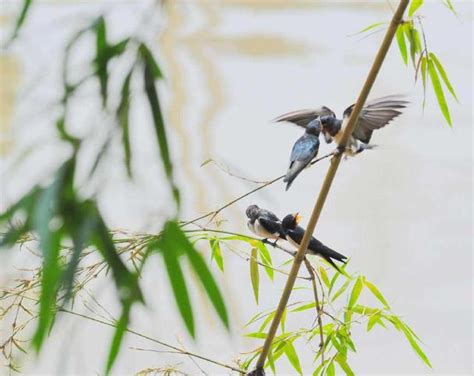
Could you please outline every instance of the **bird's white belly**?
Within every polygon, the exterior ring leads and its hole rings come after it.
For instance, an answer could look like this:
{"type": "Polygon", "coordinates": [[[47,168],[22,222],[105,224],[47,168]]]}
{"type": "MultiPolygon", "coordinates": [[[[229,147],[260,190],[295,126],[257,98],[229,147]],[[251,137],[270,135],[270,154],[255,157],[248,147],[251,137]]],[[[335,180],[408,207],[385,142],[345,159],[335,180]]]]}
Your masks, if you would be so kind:
{"type": "Polygon", "coordinates": [[[279,234],[275,235],[267,231],[260,223],[258,219],[254,222],[254,223],[252,231],[259,236],[260,236],[264,238],[278,239],[278,235],[279,234]]]}
{"type": "Polygon", "coordinates": [[[288,236],[286,238],[289,243],[297,249],[299,248],[299,244],[297,243],[292,239],[290,238],[292,237],[288,236]]]}

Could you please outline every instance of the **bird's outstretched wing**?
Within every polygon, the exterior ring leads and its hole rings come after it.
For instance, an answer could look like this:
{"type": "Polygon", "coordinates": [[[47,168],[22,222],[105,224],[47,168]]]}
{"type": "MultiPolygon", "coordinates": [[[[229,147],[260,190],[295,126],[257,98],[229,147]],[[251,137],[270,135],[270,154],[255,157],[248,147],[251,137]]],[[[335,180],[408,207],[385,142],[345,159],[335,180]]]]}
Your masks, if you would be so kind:
{"type": "MultiPolygon", "coordinates": [[[[402,113],[401,110],[405,108],[409,102],[400,95],[391,95],[372,100],[367,102],[361,112],[355,129],[352,134],[353,137],[365,143],[369,143],[373,131],[383,127],[402,113]]],[[[351,114],[355,104],[353,104],[344,111],[343,117],[348,118],[351,114]]]]}
{"type": "Polygon", "coordinates": [[[327,107],[323,106],[316,109],[309,109],[290,112],[282,115],[272,120],[275,122],[290,122],[302,127],[306,128],[309,122],[310,122],[318,117],[323,116],[334,116],[335,118],[335,113],[327,107]]]}

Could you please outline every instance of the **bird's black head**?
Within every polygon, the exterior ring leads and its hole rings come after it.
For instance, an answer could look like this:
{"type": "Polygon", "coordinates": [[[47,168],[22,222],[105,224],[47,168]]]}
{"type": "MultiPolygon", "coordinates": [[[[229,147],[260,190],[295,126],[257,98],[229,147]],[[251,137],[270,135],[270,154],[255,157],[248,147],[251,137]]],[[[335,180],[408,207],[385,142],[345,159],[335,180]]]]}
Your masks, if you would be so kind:
{"type": "Polygon", "coordinates": [[[258,218],[260,212],[260,208],[256,205],[250,205],[246,210],[246,214],[249,219],[254,219],[258,218]]]}
{"type": "Polygon", "coordinates": [[[341,122],[334,116],[330,115],[320,116],[321,126],[321,131],[327,143],[331,143],[333,139],[332,139],[339,131],[341,127],[341,122]]]}
{"type": "Polygon", "coordinates": [[[321,131],[321,122],[319,118],[316,118],[309,123],[306,128],[306,133],[311,134],[316,136],[320,136],[319,135],[321,131]]]}
{"type": "Polygon", "coordinates": [[[282,227],[284,231],[291,230],[295,229],[300,221],[301,217],[298,213],[294,214],[289,214],[283,218],[282,223],[282,227]]]}

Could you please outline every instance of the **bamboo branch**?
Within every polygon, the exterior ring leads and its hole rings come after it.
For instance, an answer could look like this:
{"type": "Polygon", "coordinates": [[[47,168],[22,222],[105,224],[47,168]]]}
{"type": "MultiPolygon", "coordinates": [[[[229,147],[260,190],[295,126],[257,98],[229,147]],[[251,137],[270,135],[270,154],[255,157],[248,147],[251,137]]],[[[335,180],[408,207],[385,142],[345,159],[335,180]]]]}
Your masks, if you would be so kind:
{"type": "MultiPolygon", "coordinates": [[[[292,267],[274,317],[261,352],[256,365],[256,369],[251,374],[255,376],[264,374],[263,368],[284,311],[290,296],[297,276],[311,237],[314,231],[342,157],[343,153],[339,153],[332,158],[331,163],[316,202],[306,230],[303,238],[292,265],[292,267]]],[[[394,14],[387,31],[364,84],[351,115],[344,130],[340,144],[344,149],[347,142],[354,129],[360,113],[364,104],[373,85],[391,44],[397,28],[408,5],[409,0],[401,0],[395,13],[394,14]]]]}

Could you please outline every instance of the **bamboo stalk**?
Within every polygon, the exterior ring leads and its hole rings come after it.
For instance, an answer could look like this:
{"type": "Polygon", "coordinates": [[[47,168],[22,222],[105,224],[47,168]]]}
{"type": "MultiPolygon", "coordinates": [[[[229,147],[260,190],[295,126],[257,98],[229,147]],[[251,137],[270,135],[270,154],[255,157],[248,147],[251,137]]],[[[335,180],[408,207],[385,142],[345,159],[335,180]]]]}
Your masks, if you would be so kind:
{"type": "MultiPolygon", "coordinates": [[[[287,304],[293,288],[300,266],[303,261],[311,237],[318,221],[328,194],[342,157],[343,153],[338,153],[332,160],[319,194],[302,241],[295,257],[283,292],[257,363],[256,368],[251,374],[256,375],[264,374],[263,368],[285,308],[287,304]]],[[[369,94],[388,51],[398,26],[409,3],[409,0],[401,0],[396,11],[393,16],[391,22],[370,70],[342,136],[340,145],[344,146],[347,142],[354,129],[361,110],[369,94]]]]}

